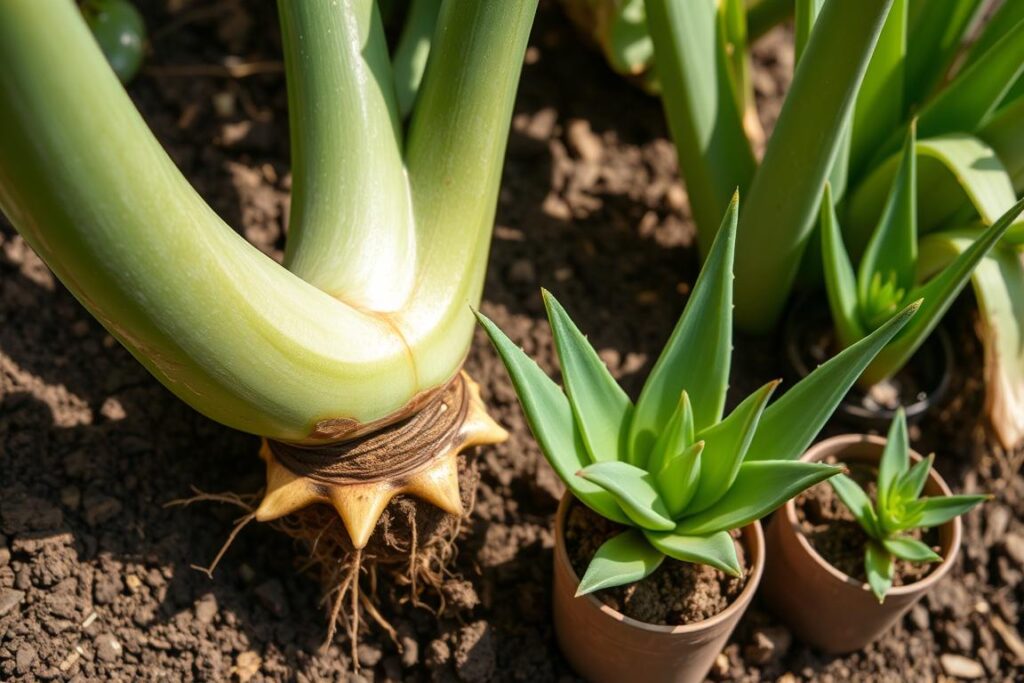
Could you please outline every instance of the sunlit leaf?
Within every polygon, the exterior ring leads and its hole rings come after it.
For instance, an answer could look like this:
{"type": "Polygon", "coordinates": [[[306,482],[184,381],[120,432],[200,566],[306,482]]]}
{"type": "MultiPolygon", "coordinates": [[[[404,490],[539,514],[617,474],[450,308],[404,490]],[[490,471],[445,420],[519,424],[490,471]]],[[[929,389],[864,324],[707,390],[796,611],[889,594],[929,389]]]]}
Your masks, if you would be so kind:
{"type": "Polygon", "coordinates": [[[987,495],[953,495],[923,498],[908,508],[915,527],[929,528],[941,525],[967,512],[982,502],[991,498],[987,495]]]}
{"type": "Polygon", "coordinates": [[[893,538],[883,539],[881,542],[884,548],[893,555],[901,559],[914,563],[935,562],[941,561],[942,557],[936,553],[928,546],[920,541],[910,538],[903,537],[901,538],[893,538]]]}
{"type": "Polygon", "coordinates": [[[734,541],[727,530],[704,536],[681,535],[674,532],[644,532],[647,539],[654,548],[668,556],[681,561],[708,565],[734,576],[741,576],[741,569],[737,556],[734,541]]]}
{"type": "Polygon", "coordinates": [[[698,489],[687,509],[687,513],[695,513],[708,508],[721,498],[732,485],[748,450],[764,410],[779,381],[772,381],[763,386],[740,403],[726,419],[697,433],[697,438],[705,442],[698,489]]]}
{"type": "Polygon", "coordinates": [[[841,472],[843,468],[817,463],[809,463],[798,461],[743,462],[731,488],[711,507],[694,515],[682,517],[675,532],[686,535],[705,535],[724,530],[737,529],[765,516],[791,498],[813,485],[841,472]]]}
{"type": "Polygon", "coordinates": [[[876,541],[872,540],[866,544],[865,557],[865,568],[869,586],[881,605],[884,600],[885,596],[892,587],[894,572],[894,563],[892,554],[883,547],[876,541]]]}
{"type": "Polygon", "coordinates": [[[491,340],[508,371],[532,432],[549,462],[562,480],[577,498],[600,515],[617,523],[630,524],[629,520],[606,490],[575,475],[578,470],[590,464],[590,459],[578,429],[568,400],[562,391],[544,372],[489,319],[480,312],[476,312],[477,318],[491,340]]]}
{"type": "Polygon", "coordinates": [[[892,500],[893,491],[896,487],[900,478],[909,470],[909,439],[904,409],[899,407],[889,429],[886,442],[879,463],[878,486],[878,504],[880,517],[884,520],[887,515],[887,510],[892,500]]]}
{"type": "Polygon", "coordinates": [[[882,537],[877,514],[866,492],[851,478],[843,473],[832,478],[829,482],[840,499],[853,515],[860,525],[869,536],[876,538],[882,537]]]}
{"type": "Polygon", "coordinates": [[[821,237],[825,284],[834,326],[842,348],[850,346],[865,336],[865,331],[861,323],[855,274],[847,252],[844,246],[842,236],[835,213],[830,185],[826,184],[821,209],[821,237]]]}
{"type": "Polygon", "coordinates": [[[656,474],[661,471],[669,459],[680,453],[693,443],[694,439],[693,413],[687,392],[683,390],[676,408],[668,422],[662,430],[648,458],[644,461],[643,454],[637,454],[641,461],[634,463],[656,474]]]}
{"type": "Polygon", "coordinates": [[[934,461],[934,453],[925,458],[914,465],[901,476],[894,491],[897,500],[905,504],[916,500],[920,495],[928,479],[929,472],[934,461]]]}
{"type": "Polygon", "coordinates": [[[704,441],[698,441],[667,460],[663,468],[655,474],[656,483],[671,517],[675,520],[684,512],[698,490],[701,479],[702,455],[705,445],[704,441]]]}
{"type": "Polygon", "coordinates": [[[627,584],[642,580],[655,571],[666,557],[651,545],[639,530],[629,529],[615,536],[602,544],[591,561],[577,589],[576,596],[579,597],[603,589],[627,584]]]}
{"type": "Polygon", "coordinates": [[[632,404],[596,352],[552,294],[546,290],[541,290],[562,370],[566,390],[576,421],[592,459],[596,462],[618,460],[625,452],[625,441],[632,409],[632,404]]]}
{"type": "Polygon", "coordinates": [[[652,475],[644,470],[624,462],[601,462],[585,467],[578,472],[578,476],[608,491],[618,505],[632,521],[636,525],[649,530],[669,530],[675,527],[652,475]]]}

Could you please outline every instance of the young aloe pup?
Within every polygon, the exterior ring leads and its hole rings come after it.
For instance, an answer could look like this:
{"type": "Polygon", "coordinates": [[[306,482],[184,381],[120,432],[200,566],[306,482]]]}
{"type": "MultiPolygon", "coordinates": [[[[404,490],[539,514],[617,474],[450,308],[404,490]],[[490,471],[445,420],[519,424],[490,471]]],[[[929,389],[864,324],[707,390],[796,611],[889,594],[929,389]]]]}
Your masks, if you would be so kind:
{"type": "Polygon", "coordinates": [[[863,534],[859,543],[838,534],[845,523],[827,503],[802,504],[803,522],[792,501],[773,520],[768,533],[769,558],[766,569],[764,591],[766,598],[802,639],[829,652],[846,652],[858,649],[880,636],[951,569],[960,545],[961,524],[958,517],[990,497],[985,495],[952,495],[944,481],[932,470],[933,456],[923,458],[910,450],[905,412],[899,409],[885,439],[850,434],[820,442],[802,458],[806,463],[833,461],[865,473],[876,470],[873,493],[844,473],[828,480],[841,505],[850,512],[863,534]],[[849,556],[862,542],[864,582],[844,573],[837,565],[850,572],[849,556]],[[940,552],[923,541],[927,529],[935,529],[940,552]],[[790,589],[795,582],[804,588],[798,593],[790,589]],[[919,566],[926,563],[939,563],[933,569],[919,566]],[[898,573],[902,581],[894,587],[898,573]]]}
{"type": "Polygon", "coordinates": [[[634,406],[555,298],[543,293],[565,383],[565,393],[484,315],[477,314],[509,372],[530,426],[544,453],[571,493],[563,500],[556,529],[555,625],[564,651],[577,671],[591,680],[685,680],[702,678],[754,594],[763,562],[759,519],[808,487],[842,471],[839,467],[795,460],[824,424],[841,398],[878,351],[908,322],[920,304],[914,303],[807,377],[769,407],[768,402],[778,382],[768,382],[723,418],[730,366],[732,327],[732,280],[738,200],[734,195],[717,238],[678,323],[634,406]],[[687,625],[645,625],[642,634],[588,593],[642,581],[668,562],[702,563],[747,582],[735,601],[716,616],[687,625]],[[564,520],[566,509],[575,499],[622,529],[599,547],[579,581],[566,560],[564,520]],[[738,558],[732,532],[741,530],[746,565],[738,558]],[[628,649],[643,640],[643,658],[628,649]]]}

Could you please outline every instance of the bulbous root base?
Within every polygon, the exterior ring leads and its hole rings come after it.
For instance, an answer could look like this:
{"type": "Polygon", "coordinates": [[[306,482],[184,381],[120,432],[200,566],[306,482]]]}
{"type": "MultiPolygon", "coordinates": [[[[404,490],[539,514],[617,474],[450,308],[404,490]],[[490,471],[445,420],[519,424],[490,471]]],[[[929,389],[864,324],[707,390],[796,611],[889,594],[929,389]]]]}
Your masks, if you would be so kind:
{"type": "Polygon", "coordinates": [[[459,487],[458,454],[470,447],[501,443],[509,435],[487,413],[475,382],[463,371],[426,407],[407,419],[361,439],[323,447],[303,448],[264,440],[259,456],[266,462],[267,487],[254,519],[265,522],[276,520],[320,502],[332,506],[343,523],[355,550],[365,547],[386,507],[397,495],[415,496],[452,515],[461,516],[463,509],[459,487]]]}

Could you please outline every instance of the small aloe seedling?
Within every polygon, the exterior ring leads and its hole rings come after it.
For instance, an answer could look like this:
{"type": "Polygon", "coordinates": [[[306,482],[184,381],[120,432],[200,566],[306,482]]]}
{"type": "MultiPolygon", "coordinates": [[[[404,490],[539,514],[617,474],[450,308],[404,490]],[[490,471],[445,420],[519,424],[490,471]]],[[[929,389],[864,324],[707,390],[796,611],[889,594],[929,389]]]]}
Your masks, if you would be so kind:
{"type": "Polygon", "coordinates": [[[565,393],[485,316],[477,314],[509,372],[533,433],[550,463],[577,499],[602,516],[628,528],[601,545],[580,583],[578,595],[641,580],[655,570],[667,556],[683,561],[706,564],[736,576],[741,572],[730,531],[752,523],[808,487],[840,472],[842,468],[797,460],[862,370],[918,309],[914,303],[878,329],[813,372],[770,407],[766,406],[778,382],[773,380],[752,394],[723,419],[731,356],[733,267],[738,201],[735,195],[707,260],[678,323],[634,406],[553,295],[543,292],[565,383],[565,393]]]}
{"type": "Polygon", "coordinates": [[[926,282],[919,284],[918,243],[916,125],[911,124],[900,162],[883,211],[859,265],[856,275],[845,247],[834,207],[831,189],[827,184],[821,206],[822,250],[827,294],[839,342],[844,348],[864,337],[911,301],[924,299],[921,311],[874,360],[861,377],[861,383],[868,386],[890,377],[904,365],[932,331],[969,280],[976,266],[1003,237],[1024,208],[1024,200],[1020,200],[989,227],[979,233],[972,244],[926,282]]]}
{"type": "Polygon", "coordinates": [[[989,496],[983,495],[956,495],[921,498],[934,458],[934,454],[911,466],[905,413],[900,409],[892,422],[878,469],[876,500],[872,501],[866,492],[851,478],[842,473],[829,480],[839,498],[850,511],[869,538],[865,552],[865,570],[870,588],[881,603],[892,586],[896,558],[915,563],[942,561],[941,557],[924,543],[908,535],[912,530],[939,526],[970,510],[989,496]]]}

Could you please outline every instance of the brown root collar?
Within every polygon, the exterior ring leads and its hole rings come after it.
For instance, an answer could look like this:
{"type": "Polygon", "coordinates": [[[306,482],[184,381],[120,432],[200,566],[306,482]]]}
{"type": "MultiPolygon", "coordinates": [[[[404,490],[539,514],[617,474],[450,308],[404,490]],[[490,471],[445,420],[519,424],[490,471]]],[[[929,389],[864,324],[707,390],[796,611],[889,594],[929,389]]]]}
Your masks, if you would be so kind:
{"type": "Polygon", "coordinates": [[[355,549],[366,546],[384,510],[395,496],[405,494],[417,497],[453,515],[460,515],[463,510],[459,488],[458,454],[469,447],[502,442],[508,434],[487,415],[476,385],[463,371],[415,414],[376,432],[350,441],[310,447],[265,440],[260,453],[267,466],[267,489],[254,517],[259,521],[272,521],[316,503],[330,504],[340,517],[355,549]]]}

